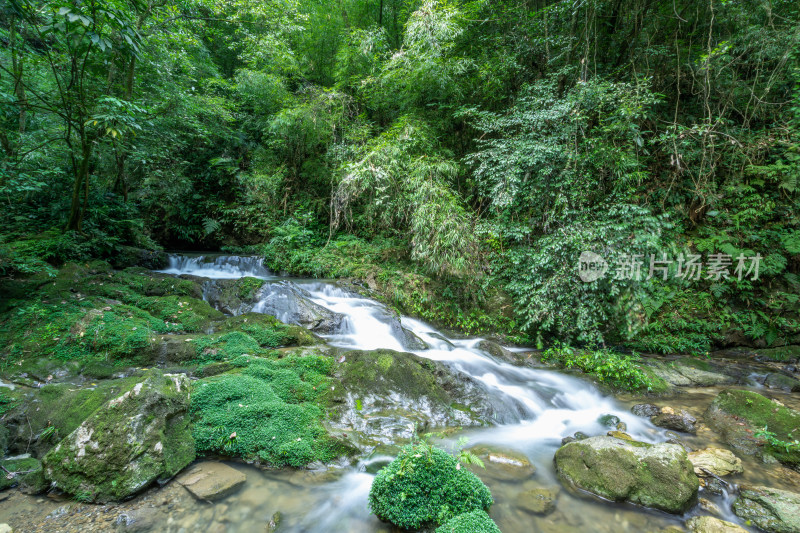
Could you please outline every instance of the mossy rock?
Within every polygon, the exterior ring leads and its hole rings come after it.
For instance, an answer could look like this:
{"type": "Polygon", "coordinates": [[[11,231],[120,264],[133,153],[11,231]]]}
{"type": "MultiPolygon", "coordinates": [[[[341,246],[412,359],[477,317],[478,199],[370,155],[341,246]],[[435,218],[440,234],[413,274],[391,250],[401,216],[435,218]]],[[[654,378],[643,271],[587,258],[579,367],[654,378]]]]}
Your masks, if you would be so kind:
{"type": "Polygon", "coordinates": [[[210,329],[212,322],[224,319],[225,315],[202,300],[187,296],[166,295],[155,297],[144,297],[137,299],[135,305],[140,308],[145,310],[153,316],[179,328],[181,332],[191,333],[206,332],[210,329]]]}
{"type": "Polygon", "coordinates": [[[759,349],[754,350],[757,358],[763,360],[783,362],[788,362],[798,360],[800,359],[800,345],[789,345],[780,347],[759,349]]]}
{"type": "Polygon", "coordinates": [[[562,481],[572,487],[586,491],[612,501],[625,501],[671,513],[683,513],[695,503],[699,486],[699,481],[684,449],[677,445],[665,443],[655,445],[603,436],[568,443],[560,448],[555,455],[556,470],[562,481]]]}
{"type": "Polygon", "coordinates": [[[763,438],[755,436],[758,431],[766,427],[778,440],[790,443],[800,439],[800,412],[788,408],[755,392],[743,390],[724,390],[718,394],[705,413],[705,422],[713,429],[729,444],[736,449],[748,454],[762,454],[771,455],[783,463],[793,467],[800,467],[800,451],[795,447],[786,448],[772,445],[763,438]]]}
{"type": "Polygon", "coordinates": [[[18,486],[24,492],[30,494],[36,494],[42,492],[46,489],[47,485],[43,475],[43,471],[41,462],[34,458],[24,458],[20,459],[9,459],[0,461],[0,465],[5,469],[0,476],[0,491],[11,487],[18,486]]]}
{"type": "Polygon", "coordinates": [[[261,279],[250,277],[243,277],[243,278],[227,280],[213,280],[206,283],[206,288],[205,292],[208,300],[215,308],[230,315],[238,315],[250,310],[257,301],[257,295],[259,290],[266,282],[261,279]]]}
{"type": "Polygon", "coordinates": [[[308,346],[320,344],[324,344],[324,340],[312,332],[301,326],[285,324],[273,316],[265,314],[248,312],[237,316],[227,318],[223,321],[214,325],[216,332],[242,331],[255,339],[261,347],[270,348],[285,346],[308,346]]]}
{"type": "Polygon", "coordinates": [[[195,459],[195,447],[191,432],[189,410],[189,382],[185,375],[167,374],[151,370],[144,380],[132,386],[122,394],[108,401],[93,413],[44,457],[43,462],[46,478],[53,482],[54,486],[85,501],[118,501],[134,495],[155,481],[169,479],[195,459]]]}
{"type": "Polygon", "coordinates": [[[696,386],[701,387],[733,384],[738,381],[738,377],[727,374],[724,368],[706,361],[687,357],[669,361],[647,359],[646,362],[652,373],[672,386],[696,386]]]}
{"type": "Polygon", "coordinates": [[[30,453],[35,457],[40,458],[63,438],[71,433],[88,417],[110,399],[118,396],[141,380],[140,376],[100,382],[96,384],[89,383],[82,387],[68,383],[47,385],[27,393],[18,400],[15,406],[4,416],[3,425],[8,432],[8,449],[10,455],[30,453]]]}
{"type": "Polygon", "coordinates": [[[484,388],[468,376],[452,370],[444,364],[426,359],[413,354],[389,350],[353,351],[344,353],[334,371],[333,388],[325,393],[330,406],[329,423],[338,431],[354,431],[363,445],[393,442],[397,439],[410,438],[415,430],[463,426],[483,425],[495,420],[496,411],[488,401],[484,388]]]}
{"type": "Polygon", "coordinates": [[[752,523],[761,529],[770,533],[795,533],[800,532],[800,494],[761,486],[744,485],[740,488],[739,495],[732,506],[736,515],[745,520],[752,523]]]}

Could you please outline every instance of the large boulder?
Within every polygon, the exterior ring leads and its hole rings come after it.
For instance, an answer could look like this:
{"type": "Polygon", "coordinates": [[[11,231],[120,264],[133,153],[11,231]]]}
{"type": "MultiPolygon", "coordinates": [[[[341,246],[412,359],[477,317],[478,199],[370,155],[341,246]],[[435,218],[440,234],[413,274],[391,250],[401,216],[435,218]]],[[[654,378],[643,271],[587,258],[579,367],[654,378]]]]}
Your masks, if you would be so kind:
{"type": "Polygon", "coordinates": [[[205,299],[216,309],[230,315],[238,315],[250,311],[257,302],[259,291],[267,282],[257,278],[246,277],[238,279],[207,280],[202,284],[205,299]]]}
{"type": "Polygon", "coordinates": [[[754,486],[742,485],[739,494],[733,505],[734,512],[742,519],[750,521],[758,527],[770,533],[800,533],[800,494],[761,486],[754,486]]]}
{"type": "Polygon", "coordinates": [[[189,404],[189,381],[184,375],[163,374],[152,370],[144,380],[132,386],[125,392],[101,406],[45,456],[43,462],[46,477],[55,487],[88,501],[118,501],[133,495],[157,480],[169,479],[195,459],[195,449],[190,427],[189,404]]]}
{"type": "Polygon", "coordinates": [[[695,502],[699,486],[699,482],[683,448],[674,444],[664,443],[655,445],[605,436],[600,436],[569,443],[561,447],[555,454],[555,466],[560,479],[571,487],[587,491],[612,501],[625,501],[673,513],[683,513],[695,502]]]}
{"type": "Polygon", "coordinates": [[[739,474],[743,473],[742,461],[728,450],[711,447],[689,453],[688,458],[694,468],[695,473],[700,477],[721,477],[733,474],[739,474]]]}
{"type": "Polygon", "coordinates": [[[333,387],[328,392],[328,400],[332,405],[328,423],[338,432],[349,432],[356,443],[371,445],[392,443],[399,438],[410,438],[415,431],[436,428],[483,425],[494,419],[496,412],[488,400],[482,385],[466,375],[453,370],[442,363],[425,359],[414,354],[388,350],[352,351],[343,354],[334,370],[333,387]]]}
{"type": "Polygon", "coordinates": [[[257,303],[251,308],[253,312],[269,314],[288,324],[301,325],[317,333],[326,334],[334,333],[340,329],[344,320],[344,315],[332,311],[312,301],[308,293],[290,282],[267,283],[260,288],[256,295],[257,303]]]}
{"type": "Polygon", "coordinates": [[[766,388],[782,390],[788,392],[800,392],[800,380],[796,379],[793,377],[780,373],[772,373],[766,376],[764,384],[766,388]]]}
{"type": "Polygon", "coordinates": [[[211,461],[206,461],[195,465],[180,475],[176,481],[198,499],[204,501],[212,501],[221,499],[235,492],[246,480],[246,474],[223,463],[211,461]]]}
{"type": "Polygon", "coordinates": [[[83,386],[67,383],[45,385],[26,393],[22,394],[12,409],[3,416],[2,424],[6,435],[6,448],[11,456],[29,453],[36,458],[41,458],[62,439],[73,431],[92,413],[110,399],[118,396],[140,381],[141,377],[134,377],[88,383],[83,386]]]}
{"type": "Polygon", "coordinates": [[[670,384],[676,386],[705,386],[728,385],[736,383],[738,378],[729,374],[727,368],[710,362],[691,358],[681,358],[671,361],[665,361],[658,359],[645,360],[655,375],[663,379],[670,384]]]}
{"type": "Polygon", "coordinates": [[[766,427],[776,440],[791,443],[800,437],[800,412],[788,408],[779,402],[767,398],[755,392],[742,390],[725,390],[720,392],[707,409],[704,418],[707,425],[720,434],[724,441],[736,449],[746,454],[769,455],[790,466],[800,466],[800,451],[795,447],[788,447],[775,446],[758,432],[766,427]]]}

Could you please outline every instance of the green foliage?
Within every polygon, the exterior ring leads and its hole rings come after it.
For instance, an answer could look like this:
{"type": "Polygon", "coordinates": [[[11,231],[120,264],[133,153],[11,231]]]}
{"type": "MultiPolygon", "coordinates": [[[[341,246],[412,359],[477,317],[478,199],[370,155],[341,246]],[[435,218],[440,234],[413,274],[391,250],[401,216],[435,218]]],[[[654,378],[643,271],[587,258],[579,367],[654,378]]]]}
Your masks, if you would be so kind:
{"type": "Polygon", "coordinates": [[[779,439],[776,434],[768,430],[767,425],[765,427],[755,432],[755,437],[765,439],[772,448],[781,450],[787,454],[793,451],[800,452],[800,440],[796,439],[790,442],[779,439]]]}
{"type": "Polygon", "coordinates": [[[304,357],[289,357],[279,360],[248,358],[242,370],[201,380],[193,388],[191,409],[195,416],[194,436],[198,450],[261,461],[271,466],[286,466],[301,467],[316,460],[329,461],[347,452],[342,446],[328,436],[320,422],[324,411],[316,402],[319,394],[326,385],[332,363],[331,359],[321,356],[312,355],[304,357]]]}
{"type": "Polygon", "coordinates": [[[436,529],[436,533],[500,533],[500,530],[494,522],[485,511],[479,510],[461,514],[447,521],[436,529]]]}
{"type": "Polygon", "coordinates": [[[653,375],[638,363],[639,359],[638,355],[627,356],[608,350],[578,350],[568,346],[556,346],[547,349],[542,353],[541,361],[545,363],[555,363],[568,368],[576,368],[586,373],[596,377],[599,381],[620,389],[634,391],[659,391],[665,388],[663,381],[653,375]]]}
{"type": "Polygon", "coordinates": [[[456,516],[474,511],[487,511],[493,502],[489,489],[474,475],[443,450],[433,447],[424,442],[404,447],[393,462],[382,469],[375,478],[369,496],[370,510],[380,518],[405,529],[414,529],[442,524],[456,516]]]}

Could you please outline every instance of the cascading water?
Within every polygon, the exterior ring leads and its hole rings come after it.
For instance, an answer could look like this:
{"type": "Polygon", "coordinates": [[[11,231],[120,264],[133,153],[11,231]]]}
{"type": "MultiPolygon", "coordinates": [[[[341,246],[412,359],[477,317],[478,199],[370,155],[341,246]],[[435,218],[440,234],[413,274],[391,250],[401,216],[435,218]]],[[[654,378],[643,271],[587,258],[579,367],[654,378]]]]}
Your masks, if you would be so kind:
{"type": "MultiPolygon", "coordinates": [[[[424,322],[406,317],[398,317],[381,304],[330,283],[306,280],[292,280],[288,285],[315,304],[344,317],[335,329],[322,334],[330,345],[344,349],[374,350],[380,348],[412,352],[421,357],[439,361],[483,384],[493,406],[502,406],[504,414],[499,425],[462,431],[459,436],[468,436],[470,445],[479,444],[499,445],[525,454],[538,469],[537,477],[557,484],[551,458],[564,437],[579,431],[592,435],[603,434],[608,430],[599,420],[604,415],[616,416],[627,425],[627,432],[638,440],[649,442],[666,440],[663,430],[634,415],[613,398],[604,395],[586,380],[549,370],[515,366],[495,359],[477,347],[481,339],[451,339],[424,322]],[[428,345],[426,349],[408,349],[409,334],[428,345]]],[[[375,531],[376,522],[369,517],[366,502],[371,476],[363,472],[363,466],[308,496],[315,502],[310,511],[293,525],[287,525],[288,531],[375,531]],[[336,494],[335,504],[327,501],[331,494],[336,494]],[[326,528],[308,527],[312,524],[325,524],[326,528]],[[349,527],[354,520],[361,525],[349,527]]],[[[170,259],[170,268],[162,272],[174,274],[188,274],[216,279],[233,279],[246,276],[260,277],[268,282],[260,291],[263,301],[252,306],[254,311],[263,310],[268,299],[274,300],[278,291],[287,291],[287,280],[277,280],[256,259],[225,256],[212,259],[175,257],[170,259]]]]}
{"type": "Polygon", "coordinates": [[[162,273],[177,275],[186,274],[214,279],[236,279],[244,277],[253,277],[261,279],[270,279],[276,277],[263,265],[263,258],[248,256],[208,256],[202,255],[194,256],[170,255],[168,268],[158,271],[162,273]]]}

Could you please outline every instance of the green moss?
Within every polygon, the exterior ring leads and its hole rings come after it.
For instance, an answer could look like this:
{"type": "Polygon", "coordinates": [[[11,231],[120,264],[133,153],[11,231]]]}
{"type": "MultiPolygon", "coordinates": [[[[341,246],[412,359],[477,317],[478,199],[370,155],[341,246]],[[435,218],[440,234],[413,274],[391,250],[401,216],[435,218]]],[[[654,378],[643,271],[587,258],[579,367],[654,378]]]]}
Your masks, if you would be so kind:
{"type": "MultiPolygon", "coordinates": [[[[74,430],[88,417],[110,399],[118,396],[142,379],[132,377],[112,380],[81,388],[71,384],[56,384],[43,386],[30,397],[20,401],[18,406],[7,413],[6,425],[12,423],[17,427],[16,438],[23,443],[32,445],[31,450],[41,457],[49,449],[74,430]]],[[[18,449],[21,454],[26,449],[18,449]]]]}
{"type": "Polygon", "coordinates": [[[37,459],[31,458],[13,459],[0,461],[0,465],[6,470],[0,476],[0,490],[19,485],[27,490],[25,491],[36,493],[44,489],[45,484],[42,472],[42,465],[37,459]],[[6,471],[12,473],[12,477],[9,477],[6,471]]]}
{"type": "Polygon", "coordinates": [[[238,279],[235,284],[239,298],[243,300],[252,300],[255,296],[256,292],[266,283],[263,280],[251,277],[243,277],[245,278],[238,279]]]}
{"type": "Polygon", "coordinates": [[[311,332],[300,326],[288,325],[281,322],[276,318],[270,315],[257,313],[247,313],[233,317],[229,317],[223,322],[216,325],[218,331],[222,332],[239,331],[245,332],[257,341],[263,348],[272,348],[284,346],[302,346],[318,344],[323,342],[311,332]]]}
{"type": "Polygon", "coordinates": [[[241,370],[200,380],[193,388],[192,410],[196,418],[194,433],[198,450],[262,461],[270,465],[300,467],[317,460],[328,461],[350,452],[345,446],[328,436],[321,424],[323,410],[318,402],[322,390],[326,388],[332,365],[331,358],[312,355],[304,357],[291,356],[278,360],[250,358],[241,370]]]}
{"type": "Polygon", "coordinates": [[[228,361],[242,355],[257,355],[266,354],[259,343],[252,337],[240,331],[235,331],[219,335],[203,336],[192,340],[196,348],[197,361],[204,363],[219,361],[228,361]]]}
{"type": "Polygon", "coordinates": [[[374,479],[369,496],[369,507],[380,519],[406,529],[416,529],[439,525],[459,515],[475,511],[487,511],[493,502],[489,489],[472,473],[465,468],[461,468],[455,458],[444,451],[423,443],[404,447],[395,460],[380,471],[374,479]]]}
{"type": "Polygon", "coordinates": [[[168,323],[172,326],[169,330],[190,333],[203,332],[207,331],[212,321],[224,319],[224,315],[201,300],[185,296],[160,296],[158,297],[140,297],[132,300],[136,306],[147,311],[155,317],[168,323]]]}
{"type": "MultiPolygon", "coordinates": [[[[779,441],[792,442],[800,439],[800,413],[778,404],[755,392],[743,390],[725,390],[720,393],[708,409],[717,410],[742,420],[749,424],[751,433],[766,427],[779,441]]],[[[800,450],[781,448],[765,442],[765,451],[784,463],[795,466],[800,464],[800,450]]]]}
{"type": "Polygon", "coordinates": [[[447,521],[438,528],[435,533],[501,533],[498,527],[485,511],[479,510],[461,514],[447,521]]]}

